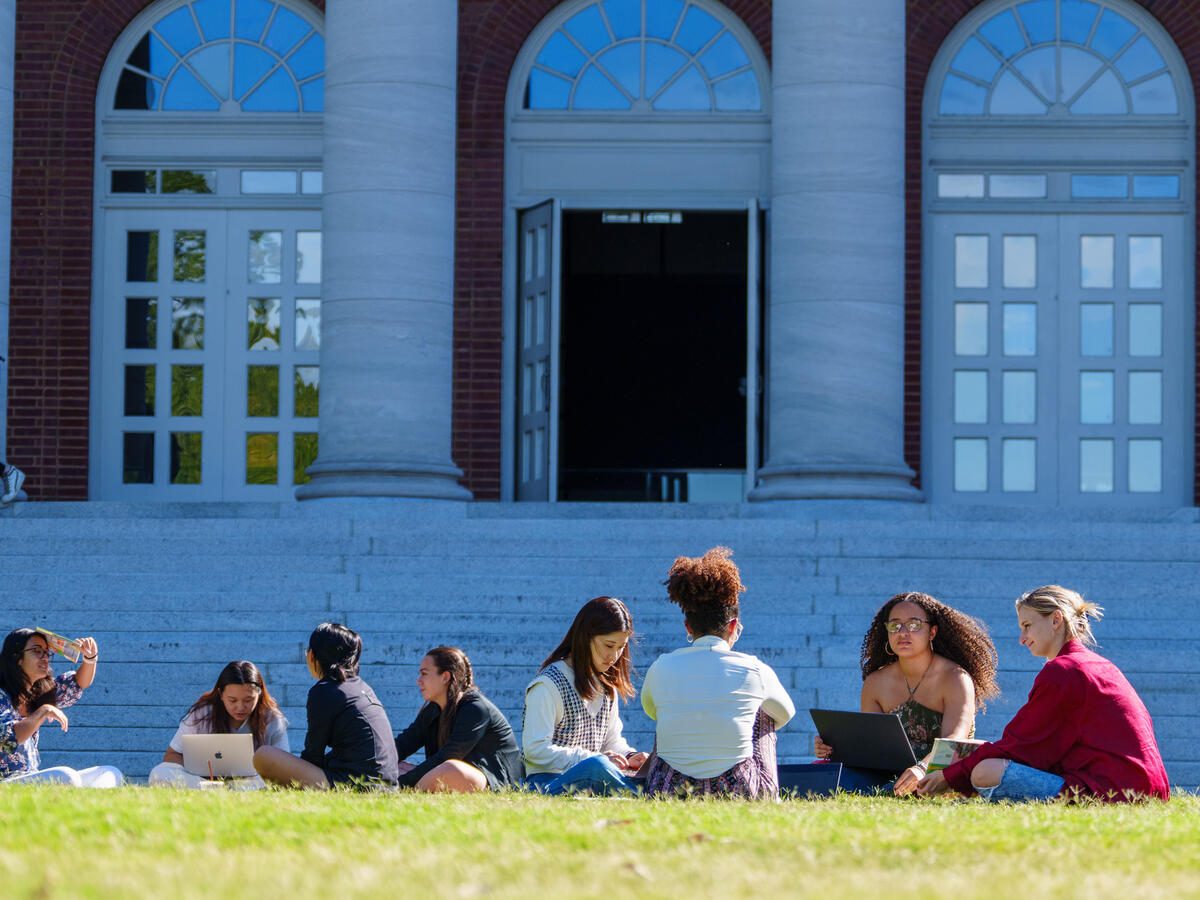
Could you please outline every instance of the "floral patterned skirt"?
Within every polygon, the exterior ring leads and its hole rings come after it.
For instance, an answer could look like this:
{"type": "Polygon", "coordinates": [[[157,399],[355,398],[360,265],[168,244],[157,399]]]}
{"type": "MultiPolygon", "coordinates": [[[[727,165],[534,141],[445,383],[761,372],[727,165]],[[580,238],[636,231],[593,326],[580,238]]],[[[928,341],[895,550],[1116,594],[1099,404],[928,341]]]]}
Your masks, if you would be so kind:
{"type": "Polygon", "coordinates": [[[654,753],[648,764],[644,791],[646,796],[672,796],[681,797],[709,795],[739,797],[747,799],[776,799],[779,795],[777,755],[777,735],[774,721],[760,709],[753,730],[753,755],[713,778],[694,778],[677,771],[654,753]]]}

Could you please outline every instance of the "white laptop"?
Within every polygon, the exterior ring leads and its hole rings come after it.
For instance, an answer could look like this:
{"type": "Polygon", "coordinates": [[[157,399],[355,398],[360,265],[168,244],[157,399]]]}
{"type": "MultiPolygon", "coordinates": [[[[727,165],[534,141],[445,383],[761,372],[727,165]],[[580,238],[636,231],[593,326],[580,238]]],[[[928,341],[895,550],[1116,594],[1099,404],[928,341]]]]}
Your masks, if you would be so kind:
{"type": "Polygon", "coordinates": [[[248,777],[256,774],[253,764],[253,736],[248,734],[237,734],[185,735],[181,737],[185,770],[194,775],[220,778],[229,777],[248,777]]]}

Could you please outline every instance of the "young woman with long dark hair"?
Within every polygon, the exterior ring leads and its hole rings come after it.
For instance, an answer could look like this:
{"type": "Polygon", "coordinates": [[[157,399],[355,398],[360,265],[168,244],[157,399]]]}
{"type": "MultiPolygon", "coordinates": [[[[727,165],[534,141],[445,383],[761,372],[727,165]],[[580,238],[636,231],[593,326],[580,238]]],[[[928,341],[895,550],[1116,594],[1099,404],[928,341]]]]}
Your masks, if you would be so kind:
{"type": "Polygon", "coordinates": [[[79,639],[82,655],[78,669],[55,677],[51,667],[52,651],[45,637],[34,629],[20,628],[9,633],[0,647],[0,782],[49,781],[85,787],[116,787],[124,782],[119,770],[110,766],[98,766],[77,770],[67,767],[40,768],[39,737],[41,727],[47,722],[55,722],[66,732],[69,720],[63,710],[75,704],[94,681],[99,657],[97,643],[91,636],[79,639]]]}
{"type": "MultiPolygon", "coordinates": [[[[272,746],[288,752],[287,722],[268,690],[257,667],[247,659],[228,663],[222,670],[213,689],[202,694],[185,714],[160,763],[149,773],[149,784],[196,788],[206,779],[201,775],[189,773],[183,767],[182,739],[185,735],[250,733],[256,750],[262,746],[272,746]]],[[[237,779],[237,786],[244,789],[262,786],[261,778],[237,779]]]]}
{"type": "Polygon", "coordinates": [[[423,791],[468,793],[519,785],[521,777],[521,758],[514,734],[506,718],[482,693],[475,684],[471,664],[465,653],[456,647],[440,646],[429,650],[420,664],[417,684],[425,703],[412,723],[396,737],[395,744],[401,772],[399,785],[423,791]],[[425,759],[419,766],[402,762],[419,748],[424,748],[425,759]]]}
{"type": "Polygon", "coordinates": [[[358,633],[340,624],[323,622],[311,634],[305,658],[310,674],[316,680],[307,697],[307,730],[304,749],[299,759],[276,747],[262,745],[254,755],[255,768],[265,781],[281,785],[321,790],[337,787],[365,788],[395,786],[398,775],[397,757],[391,727],[385,710],[371,687],[358,676],[363,645],[358,633]]]}
{"type": "Polygon", "coordinates": [[[526,687],[522,736],[527,785],[543,793],[558,794],[584,791],[599,794],[637,789],[631,778],[647,759],[647,753],[637,751],[624,739],[618,701],[632,698],[630,641],[634,633],[632,619],[624,603],[617,598],[604,596],[587,601],[579,611],[561,642],[545,659],[536,678],[526,687]]]}
{"type": "MultiPolygon", "coordinates": [[[[862,641],[861,660],[863,683],[860,700],[861,711],[899,714],[918,762],[902,772],[868,772],[852,769],[843,771],[842,785],[844,789],[866,791],[892,784],[894,794],[910,794],[925,775],[935,738],[973,738],[976,712],[982,709],[986,701],[998,695],[996,650],[985,629],[974,619],[922,592],[906,592],[893,596],[878,609],[862,641]]],[[[816,756],[828,758],[833,749],[817,737],[815,744],[816,756]]]]}

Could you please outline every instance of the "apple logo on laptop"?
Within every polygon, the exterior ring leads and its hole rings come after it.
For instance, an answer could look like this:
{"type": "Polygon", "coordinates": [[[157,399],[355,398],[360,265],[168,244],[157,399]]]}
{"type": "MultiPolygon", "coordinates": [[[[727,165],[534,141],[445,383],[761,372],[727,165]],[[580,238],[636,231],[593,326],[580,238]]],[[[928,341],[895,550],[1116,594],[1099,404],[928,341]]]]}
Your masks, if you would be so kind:
{"type": "Polygon", "coordinates": [[[222,752],[218,751],[216,751],[214,755],[215,759],[219,760],[223,758],[223,756],[222,752]]]}

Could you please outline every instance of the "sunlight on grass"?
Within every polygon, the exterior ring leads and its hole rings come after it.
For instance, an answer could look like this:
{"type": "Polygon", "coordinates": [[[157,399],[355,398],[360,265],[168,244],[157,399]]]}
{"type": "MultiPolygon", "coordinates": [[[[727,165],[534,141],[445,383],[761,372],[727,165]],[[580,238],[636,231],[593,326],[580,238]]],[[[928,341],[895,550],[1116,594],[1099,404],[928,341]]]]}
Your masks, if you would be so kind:
{"type": "Polygon", "coordinates": [[[877,897],[890,886],[903,885],[903,893],[968,897],[1200,897],[1200,798],[1184,796],[1165,804],[1120,807],[1043,805],[989,807],[978,801],[909,802],[867,798],[773,804],[539,798],[522,795],[469,797],[318,795],[278,792],[216,794],[128,788],[110,792],[11,786],[0,797],[0,817],[11,837],[0,849],[0,871],[5,897],[34,898],[335,896],[339,898],[392,897],[550,897],[786,896],[877,897]],[[20,840],[12,840],[14,822],[21,822],[20,840]]]}

